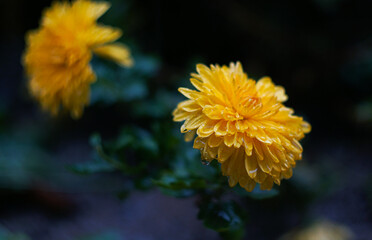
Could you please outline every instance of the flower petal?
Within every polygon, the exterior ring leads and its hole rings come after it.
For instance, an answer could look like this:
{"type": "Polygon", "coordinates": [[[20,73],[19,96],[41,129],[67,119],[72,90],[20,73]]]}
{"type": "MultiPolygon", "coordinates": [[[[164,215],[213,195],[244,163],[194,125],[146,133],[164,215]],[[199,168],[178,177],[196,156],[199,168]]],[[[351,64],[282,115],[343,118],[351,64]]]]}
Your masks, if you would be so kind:
{"type": "Polygon", "coordinates": [[[107,58],[114,61],[118,64],[122,66],[129,67],[133,65],[133,60],[131,57],[130,51],[128,47],[122,44],[116,43],[114,44],[109,44],[97,47],[92,50],[98,55],[102,57],[107,58]]]}

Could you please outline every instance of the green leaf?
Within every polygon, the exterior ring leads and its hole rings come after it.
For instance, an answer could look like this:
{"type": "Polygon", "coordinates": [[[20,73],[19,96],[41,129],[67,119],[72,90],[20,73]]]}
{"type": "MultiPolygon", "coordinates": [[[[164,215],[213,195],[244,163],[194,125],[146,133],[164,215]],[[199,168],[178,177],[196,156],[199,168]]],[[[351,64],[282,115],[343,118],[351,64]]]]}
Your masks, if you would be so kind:
{"type": "Polygon", "coordinates": [[[134,127],[126,127],[122,129],[117,139],[110,144],[114,151],[120,150],[126,148],[130,148],[136,150],[140,153],[144,153],[143,151],[150,153],[154,155],[158,154],[159,149],[157,143],[151,133],[144,129],[138,127],[132,126],[134,127]]]}
{"type": "Polygon", "coordinates": [[[181,96],[175,92],[168,91],[164,90],[158,90],[152,98],[145,101],[138,102],[136,106],[133,110],[135,115],[139,117],[144,117],[159,118],[170,117],[171,113],[176,106],[179,101],[183,100],[181,96]]]}
{"type": "Polygon", "coordinates": [[[194,191],[196,190],[188,189],[175,190],[169,189],[164,188],[160,190],[163,194],[177,198],[186,198],[190,197],[195,196],[196,192],[194,191]]]}
{"type": "Polygon", "coordinates": [[[79,163],[74,164],[66,166],[66,168],[74,173],[83,175],[92,174],[103,172],[111,172],[115,170],[113,166],[99,158],[96,158],[92,161],[90,161],[79,163]]]}
{"type": "Polygon", "coordinates": [[[119,102],[128,102],[138,100],[143,100],[148,94],[148,88],[146,83],[148,79],[155,76],[159,67],[159,62],[156,58],[142,55],[135,55],[135,66],[126,68],[120,67],[113,63],[100,59],[94,59],[92,64],[97,76],[97,80],[91,87],[91,103],[93,104],[97,103],[112,104],[119,102]]]}
{"type": "Polygon", "coordinates": [[[158,71],[160,66],[160,62],[158,58],[152,56],[146,55],[137,54],[135,57],[135,63],[132,69],[133,69],[133,71],[138,73],[139,74],[144,77],[153,77],[158,71]]]}
{"type": "MultiPolygon", "coordinates": [[[[91,92],[91,103],[93,104],[97,102],[102,102],[107,104],[111,104],[122,101],[123,102],[131,101],[141,99],[147,95],[148,91],[145,83],[140,80],[136,82],[128,82],[124,84],[119,82],[115,82],[106,78],[100,78],[96,83],[92,85],[91,92]]],[[[117,77],[112,77],[113,79],[117,79],[117,77]]]]}
{"type": "Polygon", "coordinates": [[[228,202],[213,202],[211,201],[207,203],[200,206],[200,210],[198,214],[198,218],[203,221],[204,225],[208,228],[212,229],[218,232],[226,232],[241,231],[244,226],[243,216],[243,212],[240,208],[236,203],[232,201],[228,202]]]}
{"type": "Polygon", "coordinates": [[[204,179],[193,179],[185,178],[183,179],[173,175],[174,174],[168,173],[170,174],[164,174],[161,179],[157,180],[153,180],[153,181],[157,186],[174,190],[191,189],[202,189],[206,187],[206,183],[204,179]]]}
{"type": "Polygon", "coordinates": [[[164,173],[161,178],[157,180],[153,180],[153,183],[159,187],[165,194],[177,197],[188,197],[194,195],[207,187],[206,181],[204,179],[200,178],[183,178],[176,175],[174,173],[168,172],[169,173],[164,173]]]}
{"type": "Polygon", "coordinates": [[[104,172],[109,172],[118,170],[126,175],[134,178],[135,186],[140,189],[147,189],[152,186],[151,176],[153,177],[149,163],[150,162],[157,166],[154,159],[158,159],[159,149],[158,145],[151,133],[146,130],[133,126],[133,127],[124,127],[117,138],[109,141],[102,142],[100,135],[96,133],[91,136],[90,141],[91,144],[94,149],[94,155],[93,160],[68,166],[68,169],[79,174],[88,174],[104,172]]]}
{"type": "Polygon", "coordinates": [[[151,188],[152,186],[153,188],[153,184],[152,179],[145,176],[146,177],[140,178],[135,180],[134,185],[137,189],[143,190],[147,190],[151,188]]]}
{"type": "MultiPolygon", "coordinates": [[[[114,168],[124,171],[126,170],[126,165],[122,162],[119,161],[114,158],[111,157],[106,153],[101,141],[101,138],[99,134],[96,133],[92,135],[90,141],[91,144],[94,148],[98,158],[105,161],[109,164],[114,168]]],[[[102,164],[103,165],[98,165],[106,170],[108,168],[102,164]]]]}

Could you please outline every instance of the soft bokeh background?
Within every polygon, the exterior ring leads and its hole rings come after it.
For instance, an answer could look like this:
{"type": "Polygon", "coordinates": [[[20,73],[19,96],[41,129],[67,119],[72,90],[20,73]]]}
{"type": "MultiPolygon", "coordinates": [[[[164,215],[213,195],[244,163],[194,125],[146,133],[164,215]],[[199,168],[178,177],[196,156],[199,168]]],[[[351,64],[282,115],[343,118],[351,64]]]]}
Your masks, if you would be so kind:
{"type": "MultiPolygon", "coordinates": [[[[123,69],[95,58],[92,64],[100,80],[92,87],[92,103],[79,121],[73,120],[66,113],[54,118],[43,112],[27,93],[26,82],[20,60],[24,45],[24,33],[37,27],[42,10],[52,2],[45,0],[0,1],[0,239],[35,239],[39,240],[88,239],[116,240],[121,239],[220,239],[217,233],[203,226],[203,222],[197,219],[198,196],[180,199],[165,195],[150,185],[163,169],[169,168],[169,156],[162,151],[183,142],[168,136],[171,132],[178,136],[177,125],[171,122],[170,111],[182,97],[175,90],[180,86],[188,86],[189,73],[195,71],[195,63],[224,64],[239,60],[250,77],[257,79],[266,75],[271,77],[275,83],[285,87],[290,99],[285,103],[312,124],[313,130],[303,141],[304,157],[295,170],[295,175],[269,196],[246,198],[237,201],[246,209],[246,239],[277,239],[287,233],[308,226],[313,222],[328,221],[343,225],[354,235],[352,239],[372,239],[372,95],[372,28],[371,1],[364,0],[242,1],[237,0],[225,1],[157,1],[111,0],[112,7],[99,21],[122,28],[125,33],[121,40],[131,48],[137,64],[132,70],[123,69]],[[119,166],[120,172],[107,163],[84,164],[100,157],[101,138],[108,143],[108,151],[113,155],[123,150],[128,166],[119,166]],[[144,166],[130,165],[141,158],[144,166]],[[143,149],[143,155],[136,154],[143,149]]],[[[187,145],[201,169],[209,168],[200,163],[197,154],[187,145]]]]}

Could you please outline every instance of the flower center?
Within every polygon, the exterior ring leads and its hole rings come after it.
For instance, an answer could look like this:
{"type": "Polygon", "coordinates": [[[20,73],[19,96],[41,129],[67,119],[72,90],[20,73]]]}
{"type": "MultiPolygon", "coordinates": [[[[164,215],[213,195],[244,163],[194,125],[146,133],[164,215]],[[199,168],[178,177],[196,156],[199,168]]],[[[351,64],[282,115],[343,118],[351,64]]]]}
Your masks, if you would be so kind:
{"type": "Polygon", "coordinates": [[[262,101],[260,97],[254,96],[245,96],[247,97],[240,98],[237,109],[236,109],[238,113],[244,117],[245,119],[249,118],[260,111],[262,107],[262,101]]]}

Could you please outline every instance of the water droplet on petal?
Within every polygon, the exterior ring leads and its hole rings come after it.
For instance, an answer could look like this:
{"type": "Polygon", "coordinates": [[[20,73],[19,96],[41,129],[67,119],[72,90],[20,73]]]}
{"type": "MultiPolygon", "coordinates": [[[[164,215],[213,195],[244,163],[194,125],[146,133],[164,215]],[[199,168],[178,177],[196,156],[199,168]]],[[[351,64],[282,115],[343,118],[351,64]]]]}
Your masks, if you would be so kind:
{"type": "Polygon", "coordinates": [[[247,173],[251,174],[256,173],[258,169],[257,167],[256,169],[252,170],[251,170],[247,173]]]}
{"type": "Polygon", "coordinates": [[[207,165],[206,166],[210,164],[210,162],[206,160],[203,160],[201,161],[203,165],[207,165]]]}

